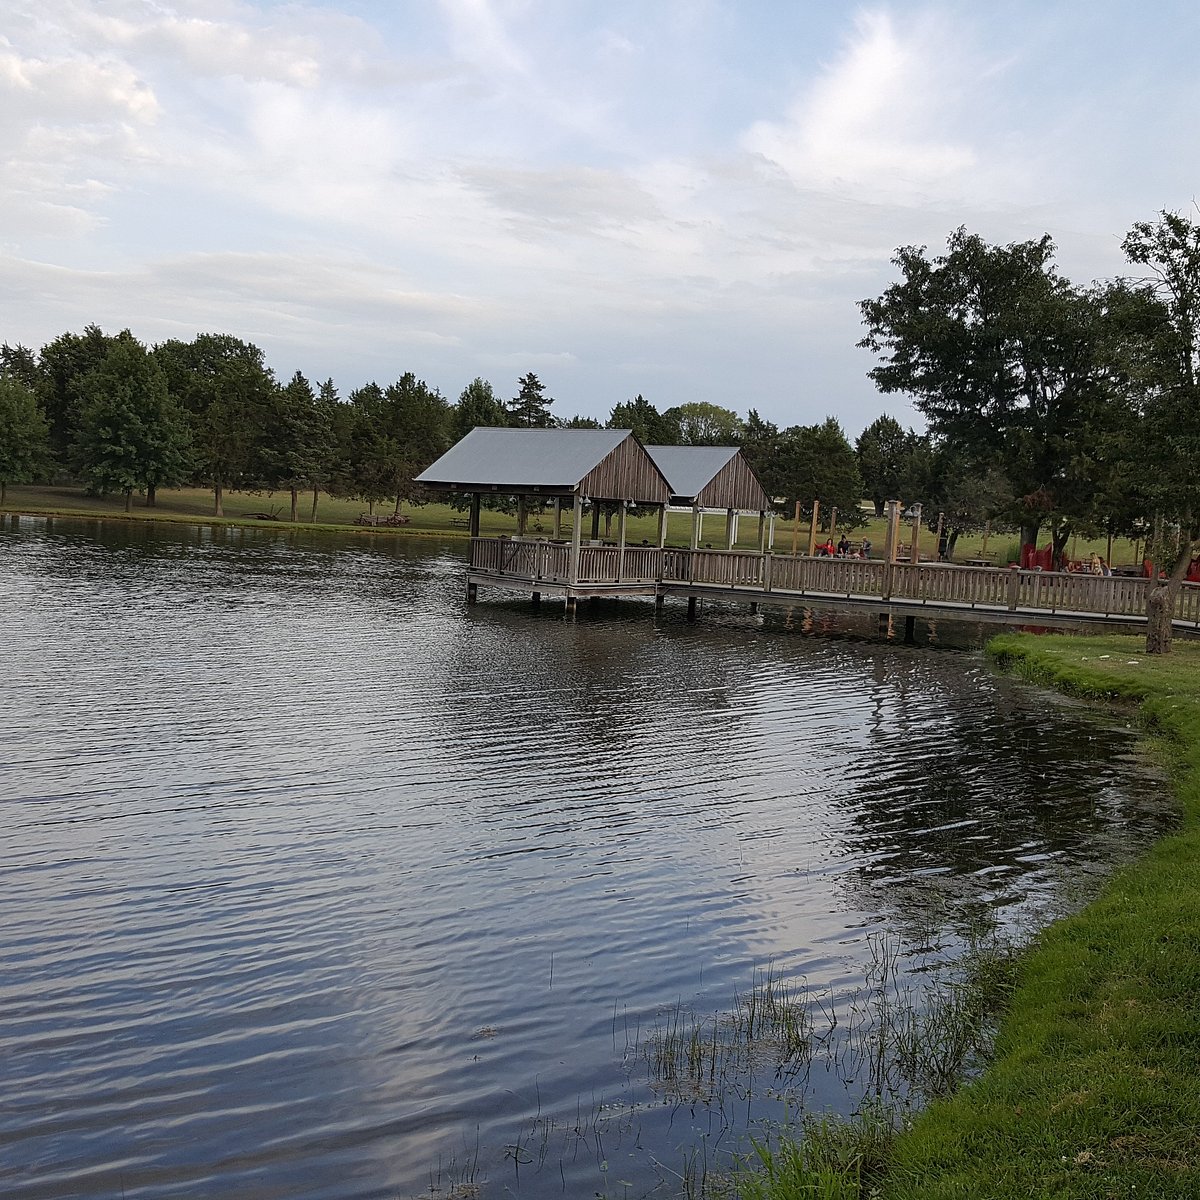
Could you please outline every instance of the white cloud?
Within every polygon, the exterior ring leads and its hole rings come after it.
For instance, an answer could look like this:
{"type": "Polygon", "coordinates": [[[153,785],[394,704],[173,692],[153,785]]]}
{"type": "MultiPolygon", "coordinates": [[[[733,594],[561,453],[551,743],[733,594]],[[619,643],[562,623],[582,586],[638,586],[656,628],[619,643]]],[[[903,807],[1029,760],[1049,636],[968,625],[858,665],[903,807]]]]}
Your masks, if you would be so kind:
{"type": "Polygon", "coordinates": [[[743,137],[746,148],[779,166],[798,187],[830,190],[878,201],[906,203],[980,196],[982,180],[993,178],[993,165],[984,163],[982,149],[963,133],[963,108],[971,105],[965,78],[985,72],[968,46],[962,45],[954,28],[929,18],[913,20],[901,30],[886,10],[859,14],[852,36],[841,54],[794,103],[785,120],[756,122],[743,137]]]}

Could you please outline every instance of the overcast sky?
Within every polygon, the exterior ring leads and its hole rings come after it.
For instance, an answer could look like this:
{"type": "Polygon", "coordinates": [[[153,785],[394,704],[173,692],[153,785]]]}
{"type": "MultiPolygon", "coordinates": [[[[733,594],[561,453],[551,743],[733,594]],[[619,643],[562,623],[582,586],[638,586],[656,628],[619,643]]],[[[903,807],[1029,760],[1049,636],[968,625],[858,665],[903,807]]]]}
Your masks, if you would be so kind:
{"type": "Polygon", "coordinates": [[[342,392],[411,370],[452,399],[478,374],[510,398],[522,373],[535,370],[558,401],[554,412],[606,418],[612,405],[639,392],[661,409],[699,399],[795,425],[837,415],[852,438],[882,411],[916,422],[906,402],[874,393],[856,304],[896,278],[889,258],[904,243],[938,247],[958,224],[996,243],[1052,234],[1064,273],[1081,283],[1123,272],[1119,242],[1133,221],[1191,207],[1200,189],[1200,6],[1192,0],[1032,0],[855,6],[827,0],[629,0],[332,0],[311,4],[194,0],[0,0],[0,340],[35,347],[91,321],[149,342],[224,331],[260,344],[278,376],[333,377],[342,392]]]}

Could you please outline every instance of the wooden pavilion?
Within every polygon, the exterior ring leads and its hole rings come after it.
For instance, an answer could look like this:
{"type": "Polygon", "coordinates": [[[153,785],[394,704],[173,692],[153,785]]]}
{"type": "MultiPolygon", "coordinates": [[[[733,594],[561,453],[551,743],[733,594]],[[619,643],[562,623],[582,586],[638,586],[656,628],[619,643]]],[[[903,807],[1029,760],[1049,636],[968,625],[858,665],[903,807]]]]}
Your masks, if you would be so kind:
{"type": "Polygon", "coordinates": [[[690,547],[697,550],[703,538],[703,516],[708,513],[724,513],[726,517],[725,549],[731,550],[737,542],[739,515],[758,516],[758,548],[761,553],[773,545],[775,514],[770,500],[753,470],[738,447],[727,447],[648,445],[645,449],[671,485],[671,509],[692,512],[690,547]]]}
{"type": "Polygon", "coordinates": [[[468,576],[468,599],[474,601],[478,582],[493,582],[497,576],[525,579],[534,584],[534,596],[547,589],[564,595],[572,608],[576,597],[615,591],[655,591],[657,573],[639,567],[635,549],[626,549],[626,517],[631,505],[659,508],[659,547],[665,542],[667,508],[671,501],[671,485],[630,430],[475,428],[417,477],[416,482],[434,491],[465,493],[470,496],[469,523],[473,546],[472,566],[468,576]],[[518,528],[515,538],[480,539],[479,516],[482,495],[516,496],[518,528]],[[530,501],[540,506],[549,500],[553,506],[553,537],[531,539],[526,536],[530,501]],[[619,518],[616,545],[604,547],[599,538],[600,511],[606,505],[615,506],[619,518]],[[571,542],[562,540],[563,502],[572,505],[571,542]],[[582,536],[584,507],[591,507],[592,535],[585,547],[582,536]],[[605,557],[604,569],[597,570],[599,557],[605,557]]]}

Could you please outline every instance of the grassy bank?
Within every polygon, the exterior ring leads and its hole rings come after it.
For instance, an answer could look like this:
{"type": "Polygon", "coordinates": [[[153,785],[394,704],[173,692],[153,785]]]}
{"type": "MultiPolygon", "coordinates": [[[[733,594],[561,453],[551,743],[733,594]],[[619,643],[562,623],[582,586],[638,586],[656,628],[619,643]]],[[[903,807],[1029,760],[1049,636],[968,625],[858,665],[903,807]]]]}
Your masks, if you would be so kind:
{"type": "MultiPolygon", "coordinates": [[[[223,501],[224,517],[213,517],[213,492],[199,488],[160,489],[155,507],[146,507],[143,497],[136,497],[131,513],[125,514],[123,496],[89,496],[82,487],[14,485],[7,488],[7,498],[0,511],[127,520],[185,521],[213,524],[239,524],[285,528],[356,529],[367,535],[431,534],[466,537],[466,513],[443,504],[402,505],[409,523],[400,528],[363,528],[353,523],[368,507],[361,501],[320,495],[316,523],[311,523],[312,493],[301,494],[296,527],[289,522],[290,498],[287,494],[226,492],[223,501]]],[[[1016,539],[1010,535],[991,535],[985,548],[981,532],[960,537],[954,556],[960,562],[983,555],[998,565],[1004,565],[1020,554],[1016,539]]],[[[776,523],[775,550],[789,554],[794,543],[802,553],[808,550],[809,524],[782,517],[776,523]]],[[[485,537],[516,533],[516,515],[484,510],[481,514],[481,532],[485,537]]],[[[886,521],[873,518],[849,533],[852,539],[870,538],[875,558],[880,556],[886,537],[886,521]]],[[[657,543],[657,516],[632,516],[628,525],[628,541],[657,543]]],[[[720,549],[725,546],[726,524],[724,513],[705,515],[702,541],[720,549]]],[[[685,547],[690,541],[690,515],[669,515],[668,543],[685,547]]],[[[1068,547],[1071,557],[1107,554],[1107,541],[1075,538],[1068,547]]],[[[744,517],[739,523],[737,548],[752,549],[757,546],[757,519],[744,517]]],[[[1113,544],[1113,564],[1134,565],[1139,547],[1122,538],[1113,544]]],[[[920,551],[925,558],[936,558],[937,540],[933,529],[921,528],[920,551]]],[[[529,533],[549,535],[554,526],[551,514],[531,518],[529,533]]],[[[906,525],[901,534],[905,548],[911,545],[911,532],[906,525]]],[[[570,537],[570,512],[562,519],[564,536],[570,537]]],[[[376,506],[376,513],[391,513],[392,504],[376,506]]],[[[591,536],[589,519],[583,536],[591,536]]],[[[609,533],[615,537],[615,520],[609,533]]]]}
{"type": "MultiPolygon", "coordinates": [[[[1127,703],[1165,754],[1181,809],[1180,829],[1115,876],[1102,895],[1082,912],[1045,930],[1019,961],[1017,981],[986,1073],[947,1099],[934,1103],[880,1153],[875,1129],[877,1174],[861,1187],[852,1169],[827,1186],[802,1170],[764,1194],[775,1200],[804,1196],[879,1196],[888,1200],[944,1198],[1114,1197],[1189,1198],[1200,1196],[1200,643],[1180,642],[1169,658],[1145,658],[1140,639],[1005,635],[992,641],[987,651],[1000,664],[1032,681],[1088,698],[1127,703]]],[[[852,1126],[835,1132],[845,1145],[861,1144],[852,1126]]],[[[1086,779],[1086,764],[1060,764],[1086,779]]]]}

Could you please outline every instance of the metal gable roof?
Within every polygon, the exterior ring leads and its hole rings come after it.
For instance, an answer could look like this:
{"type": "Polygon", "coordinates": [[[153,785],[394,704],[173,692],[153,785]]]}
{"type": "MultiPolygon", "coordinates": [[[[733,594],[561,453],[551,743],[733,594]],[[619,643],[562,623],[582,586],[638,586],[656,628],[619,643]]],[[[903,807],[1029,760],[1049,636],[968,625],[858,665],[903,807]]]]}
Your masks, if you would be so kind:
{"type": "Polygon", "coordinates": [[[694,499],[704,488],[739,452],[739,447],[724,447],[649,445],[644,447],[669,483],[674,497],[694,499]]]}
{"type": "Polygon", "coordinates": [[[573,489],[630,435],[630,430],[533,429],[476,427],[416,478],[418,483],[462,486],[465,491],[472,485],[488,487],[503,485],[573,489]]]}

